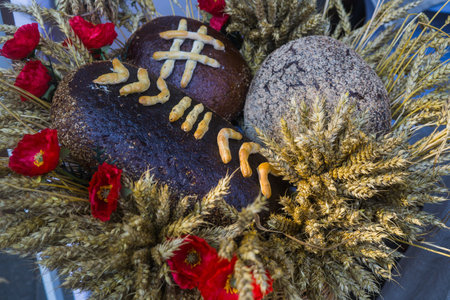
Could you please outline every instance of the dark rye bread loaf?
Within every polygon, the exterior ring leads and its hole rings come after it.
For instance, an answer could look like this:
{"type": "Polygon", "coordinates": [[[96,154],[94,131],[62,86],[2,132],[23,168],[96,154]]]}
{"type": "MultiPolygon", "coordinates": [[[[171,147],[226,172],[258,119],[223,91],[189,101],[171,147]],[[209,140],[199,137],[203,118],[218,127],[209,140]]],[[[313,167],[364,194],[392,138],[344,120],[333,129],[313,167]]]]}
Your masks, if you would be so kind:
{"type": "MultiPolygon", "coordinates": [[[[202,113],[191,131],[186,133],[180,128],[187,114],[198,102],[193,98],[192,104],[181,119],[173,123],[169,123],[169,112],[186,94],[168,84],[171,95],[170,100],[164,104],[159,104],[152,106],[143,106],[137,102],[140,95],[157,95],[156,78],[150,76],[151,86],[146,92],[119,97],[119,89],[127,83],[105,86],[96,85],[91,82],[100,75],[111,72],[111,61],[105,61],[83,66],[78,70],[65,77],[58,87],[52,102],[52,117],[53,127],[57,129],[60,143],[69,149],[72,156],[82,163],[94,167],[99,164],[95,158],[97,148],[103,151],[108,163],[114,163],[135,180],[149,168],[156,179],[168,185],[173,190],[184,195],[191,194],[202,196],[215,186],[221,178],[239,168],[238,152],[242,142],[249,141],[246,137],[240,141],[230,140],[230,147],[233,161],[226,165],[221,162],[216,139],[220,128],[234,128],[229,122],[214,113],[210,123],[209,130],[201,140],[196,140],[193,134],[207,109],[202,113]]],[[[239,209],[252,201],[260,194],[260,188],[256,168],[265,159],[259,155],[251,155],[249,159],[253,172],[252,178],[243,178],[240,172],[236,172],[231,181],[231,189],[226,201],[239,209]]],[[[284,191],[280,179],[272,176],[268,179],[272,182],[273,200],[284,191]]],[[[129,69],[130,76],[126,83],[137,82],[137,67],[127,64],[123,64],[129,69]]]]}
{"type": "MultiPolygon", "coordinates": [[[[238,50],[223,34],[207,26],[207,34],[221,41],[225,46],[225,51],[216,50],[210,45],[205,45],[200,54],[216,59],[220,64],[219,69],[198,63],[195,69],[191,80],[187,87],[182,89],[189,97],[194,98],[227,120],[231,120],[242,111],[251,78],[250,70],[238,50]]],[[[155,51],[169,51],[173,41],[162,39],[158,33],[170,30],[176,30],[181,19],[187,19],[187,31],[196,32],[203,23],[192,19],[175,16],[166,16],[154,19],[140,28],[131,36],[126,45],[124,57],[127,62],[147,69],[150,74],[158,77],[164,61],[157,61],[152,58],[155,51]]],[[[186,60],[176,60],[173,72],[165,81],[180,89],[180,81],[185,68],[186,60]]],[[[193,40],[186,39],[179,50],[190,52],[193,45],[193,40]]]]}

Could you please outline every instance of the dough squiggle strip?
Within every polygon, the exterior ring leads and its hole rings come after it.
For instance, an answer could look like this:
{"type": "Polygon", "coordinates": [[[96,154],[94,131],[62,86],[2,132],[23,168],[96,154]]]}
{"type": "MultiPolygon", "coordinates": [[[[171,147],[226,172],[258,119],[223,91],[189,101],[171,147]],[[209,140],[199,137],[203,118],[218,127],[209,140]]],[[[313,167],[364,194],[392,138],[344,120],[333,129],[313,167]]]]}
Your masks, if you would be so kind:
{"type": "MultiPolygon", "coordinates": [[[[160,71],[160,76],[164,79],[168,78],[171,74],[173,70],[174,66],[175,60],[166,60],[163,65],[160,71]]],[[[170,51],[180,51],[180,48],[184,41],[184,39],[174,39],[173,43],[170,49],[170,51]]],[[[181,19],[179,23],[178,30],[186,30],[187,28],[187,23],[186,19],[181,19]]]]}
{"type": "Polygon", "coordinates": [[[243,177],[250,177],[252,174],[252,170],[249,164],[248,159],[249,155],[252,154],[258,153],[261,147],[259,144],[252,142],[246,142],[241,145],[239,152],[240,166],[240,167],[243,177]]]}
{"type": "Polygon", "coordinates": [[[116,58],[114,58],[112,62],[114,72],[101,75],[93,81],[94,83],[103,85],[110,84],[117,84],[122,83],[127,81],[129,77],[129,70],[116,58]]]}
{"type": "Polygon", "coordinates": [[[199,123],[197,128],[194,134],[195,139],[199,140],[200,139],[204,138],[203,137],[209,129],[209,124],[212,118],[212,112],[207,112],[204,116],[203,120],[199,123]]]}
{"type": "Polygon", "coordinates": [[[268,175],[271,174],[275,176],[279,176],[278,172],[275,171],[268,162],[264,162],[259,165],[257,169],[260,185],[262,194],[267,198],[270,198],[272,194],[271,187],[270,183],[268,179],[268,175]]]}
{"type": "Polygon", "coordinates": [[[124,86],[119,91],[121,96],[126,95],[133,93],[140,93],[146,91],[150,86],[150,81],[148,75],[147,70],[142,68],[139,68],[137,74],[138,82],[131,83],[124,86]]]}
{"type": "Polygon", "coordinates": [[[200,103],[195,106],[194,107],[189,113],[186,118],[185,122],[181,125],[181,129],[186,132],[189,132],[192,128],[198,118],[199,115],[203,112],[204,108],[203,104],[200,103]]]}
{"type": "Polygon", "coordinates": [[[170,122],[174,122],[178,120],[178,119],[182,117],[186,109],[190,107],[192,99],[186,96],[182,98],[178,104],[173,107],[169,116],[169,120],[170,122]]]}
{"type": "Polygon", "coordinates": [[[216,60],[205,55],[200,54],[181,51],[173,51],[175,52],[167,51],[158,51],[153,54],[153,59],[158,60],[172,59],[175,60],[194,60],[201,63],[215,68],[219,68],[220,66],[219,62],[216,60]]]}
{"type": "Polygon", "coordinates": [[[231,153],[229,147],[229,139],[231,138],[237,140],[241,140],[243,136],[242,135],[242,134],[230,128],[222,128],[219,132],[217,136],[217,142],[219,149],[219,153],[223,163],[226,164],[230,162],[232,158],[231,153]]]}
{"type": "MultiPolygon", "coordinates": [[[[190,81],[192,77],[195,68],[197,64],[198,63],[194,60],[187,60],[186,63],[184,72],[181,79],[180,86],[182,88],[186,88],[190,81]]],[[[199,54],[202,50],[205,44],[201,41],[195,41],[192,48],[191,53],[195,53],[199,54]]],[[[207,27],[202,25],[198,30],[198,33],[205,33],[205,35],[207,31],[207,27]]]]}
{"type": "Polygon", "coordinates": [[[162,77],[159,77],[157,81],[157,86],[160,91],[159,95],[153,96],[141,96],[139,99],[139,103],[145,106],[149,106],[154,105],[160,103],[162,104],[168,101],[170,97],[170,92],[165,81],[162,77]]]}
{"type": "Polygon", "coordinates": [[[194,40],[199,41],[205,44],[208,44],[214,47],[214,49],[219,50],[224,50],[225,48],[223,43],[219,40],[213,38],[205,33],[201,32],[202,33],[196,32],[191,32],[184,30],[170,30],[168,31],[162,32],[160,33],[160,37],[167,40],[177,38],[185,38],[194,40]]]}

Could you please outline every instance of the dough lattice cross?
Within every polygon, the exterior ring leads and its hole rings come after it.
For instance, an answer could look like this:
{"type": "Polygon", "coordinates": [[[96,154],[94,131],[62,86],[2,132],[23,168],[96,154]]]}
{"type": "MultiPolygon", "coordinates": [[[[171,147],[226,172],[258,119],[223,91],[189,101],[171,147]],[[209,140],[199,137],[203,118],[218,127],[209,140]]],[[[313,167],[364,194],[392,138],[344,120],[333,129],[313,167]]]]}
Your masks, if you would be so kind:
{"type": "Polygon", "coordinates": [[[181,88],[186,88],[192,78],[193,73],[198,62],[218,69],[220,65],[218,61],[205,55],[200,54],[205,44],[208,44],[212,46],[217,50],[224,50],[224,44],[220,41],[208,35],[207,34],[207,27],[202,25],[196,32],[191,32],[187,31],[186,19],[181,19],[179,23],[178,30],[171,30],[160,33],[160,37],[167,40],[174,39],[173,43],[169,51],[158,51],[153,54],[153,58],[156,60],[166,60],[161,69],[160,73],[160,77],[164,79],[168,78],[172,74],[175,60],[186,60],[185,69],[180,84],[181,88]],[[190,52],[180,51],[180,47],[186,38],[194,40],[193,46],[190,52]]]}

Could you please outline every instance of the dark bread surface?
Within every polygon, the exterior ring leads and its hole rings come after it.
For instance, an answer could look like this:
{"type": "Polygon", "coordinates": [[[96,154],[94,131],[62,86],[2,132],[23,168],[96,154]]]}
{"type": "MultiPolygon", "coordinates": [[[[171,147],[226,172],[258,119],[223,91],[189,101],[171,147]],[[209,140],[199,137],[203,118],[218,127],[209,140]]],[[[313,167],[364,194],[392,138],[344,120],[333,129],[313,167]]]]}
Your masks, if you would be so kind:
{"type": "MultiPolygon", "coordinates": [[[[207,34],[223,42],[225,46],[225,51],[216,50],[210,45],[205,45],[200,54],[216,59],[221,64],[220,68],[214,68],[198,63],[188,86],[183,90],[189,97],[194,98],[216,113],[228,120],[235,118],[243,108],[246,96],[251,80],[251,72],[238,50],[223,34],[208,26],[207,34]]],[[[196,32],[203,23],[192,19],[176,16],[167,16],[154,19],[140,28],[129,38],[125,50],[124,59],[130,63],[147,69],[150,74],[158,77],[162,66],[165,61],[157,61],[152,58],[153,53],[159,51],[169,51],[173,41],[161,39],[158,33],[169,30],[176,30],[181,19],[187,19],[187,31],[196,32]]],[[[180,83],[185,67],[186,60],[177,60],[172,74],[165,81],[181,89],[180,83]]],[[[191,52],[193,40],[186,39],[181,46],[181,51],[191,52]]]]}
{"type": "MultiPolygon", "coordinates": [[[[54,97],[52,107],[52,117],[53,127],[57,129],[60,143],[69,149],[73,157],[83,164],[93,167],[97,167],[96,150],[103,150],[108,163],[115,164],[136,181],[148,168],[159,182],[169,185],[172,190],[185,195],[192,194],[202,196],[215,187],[220,179],[239,168],[238,152],[242,143],[250,140],[244,137],[241,141],[230,140],[230,147],[233,161],[226,165],[221,162],[216,139],[220,128],[234,128],[229,122],[214,114],[209,126],[209,130],[201,140],[196,140],[193,135],[206,110],[202,113],[191,131],[187,133],[183,132],[180,127],[187,114],[198,102],[192,98],[192,104],[182,118],[173,123],[169,123],[169,112],[186,94],[168,84],[171,95],[169,102],[152,106],[143,106],[137,101],[140,95],[157,95],[156,77],[150,77],[151,83],[149,90],[143,93],[119,96],[119,89],[128,83],[137,81],[137,67],[127,64],[123,64],[130,70],[130,77],[127,83],[104,86],[96,85],[91,82],[100,75],[111,72],[112,65],[110,61],[105,61],[83,66],[77,71],[65,77],[59,85],[54,97]]],[[[252,178],[243,178],[239,170],[232,178],[230,193],[226,198],[227,202],[239,209],[251,203],[259,194],[260,190],[256,167],[265,160],[260,154],[250,156],[249,160],[253,170],[252,178]]],[[[286,188],[279,178],[270,176],[273,194],[272,199],[276,199],[286,188]]],[[[271,201],[271,208],[277,207],[275,201],[271,201]]]]}

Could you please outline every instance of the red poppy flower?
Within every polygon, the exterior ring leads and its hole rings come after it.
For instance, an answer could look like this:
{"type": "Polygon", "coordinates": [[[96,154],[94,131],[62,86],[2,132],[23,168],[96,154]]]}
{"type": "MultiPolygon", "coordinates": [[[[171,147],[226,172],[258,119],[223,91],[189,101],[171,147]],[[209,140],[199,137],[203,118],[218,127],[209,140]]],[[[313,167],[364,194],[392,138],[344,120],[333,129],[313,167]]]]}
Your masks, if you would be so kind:
{"type": "Polygon", "coordinates": [[[38,23],[33,23],[31,24],[27,24],[19,27],[15,33],[13,38],[5,42],[3,47],[0,51],[0,55],[8,58],[17,60],[25,58],[30,55],[37,46],[39,42],[40,38],[40,34],[38,28],[38,23]]]}
{"type": "Polygon", "coordinates": [[[13,150],[12,155],[9,159],[9,168],[18,173],[27,176],[35,176],[45,174],[55,169],[59,163],[60,147],[58,143],[57,130],[49,129],[45,129],[33,135],[26,134],[18,144],[16,148],[13,150]]]}
{"type": "Polygon", "coordinates": [[[215,30],[220,31],[223,26],[224,26],[229,18],[229,15],[224,13],[223,11],[224,11],[226,5],[225,0],[198,0],[199,8],[211,14],[212,16],[211,20],[210,21],[210,26],[215,29],[215,30]]]}
{"type": "Polygon", "coordinates": [[[205,11],[213,15],[218,15],[222,13],[226,5],[225,0],[198,0],[198,4],[200,9],[205,11]]]}
{"type": "Polygon", "coordinates": [[[227,14],[222,14],[218,15],[214,15],[210,20],[210,26],[216,30],[221,32],[221,28],[225,25],[229,18],[229,15],[227,14]]]}
{"type": "Polygon", "coordinates": [[[95,25],[91,23],[86,21],[80,16],[75,16],[68,21],[75,33],[81,40],[85,46],[89,49],[98,49],[108,45],[111,45],[117,36],[115,29],[115,25],[112,23],[99,24],[95,25]]]}
{"type": "Polygon", "coordinates": [[[239,295],[233,276],[234,269],[237,258],[238,257],[234,256],[231,261],[223,259],[210,269],[214,272],[198,287],[204,300],[237,300],[239,297],[239,295]]]}
{"type": "Polygon", "coordinates": [[[183,289],[191,289],[199,285],[209,273],[209,267],[215,264],[215,262],[219,260],[216,250],[212,247],[202,238],[195,236],[186,236],[184,241],[187,242],[181,246],[167,262],[171,270],[175,282],[183,289]]]}
{"type": "Polygon", "coordinates": [[[91,206],[91,210],[92,216],[99,219],[104,222],[109,220],[112,213],[117,207],[117,202],[121,188],[121,183],[120,183],[122,171],[115,166],[105,163],[99,166],[97,171],[93,176],[90,182],[88,190],[89,190],[89,195],[91,206]]]}
{"type": "MultiPolygon", "coordinates": [[[[51,77],[48,72],[47,68],[38,60],[34,61],[28,61],[17,77],[14,85],[21,88],[38,97],[44,96],[49,87],[49,82],[51,81],[51,77]]],[[[26,101],[27,97],[21,96],[21,101],[26,101]]]]}
{"type": "MultiPolygon", "coordinates": [[[[208,276],[208,280],[203,281],[199,288],[204,300],[239,300],[239,292],[236,287],[236,283],[234,277],[233,278],[234,269],[237,258],[235,255],[231,261],[225,260],[218,262],[216,266],[211,266],[212,274],[208,276]]],[[[253,298],[256,300],[261,300],[266,295],[272,291],[272,286],[273,280],[267,271],[269,286],[263,294],[260,285],[257,284],[255,279],[252,275],[253,280],[252,284],[253,288],[253,298]]]]}

